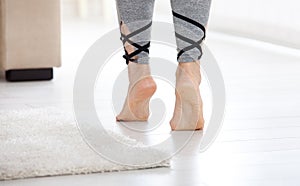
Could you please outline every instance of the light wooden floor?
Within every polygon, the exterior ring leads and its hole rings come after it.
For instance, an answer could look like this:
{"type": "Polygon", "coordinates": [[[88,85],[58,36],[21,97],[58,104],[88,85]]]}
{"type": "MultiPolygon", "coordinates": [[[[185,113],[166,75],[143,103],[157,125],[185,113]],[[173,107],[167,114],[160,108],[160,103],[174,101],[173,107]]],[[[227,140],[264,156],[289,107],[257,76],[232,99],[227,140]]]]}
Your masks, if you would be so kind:
{"type": "MultiPolygon", "coordinates": [[[[170,168],[164,168],[122,172],[85,175],[51,177],[0,182],[0,185],[10,186],[17,185],[141,185],[239,185],[285,185],[300,185],[300,87],[300,52],[276,46],[213,32],[209,32],[206,43],[213,52],[222,70],[227,90],[227,98],[226,115],[222,130],[216,141],[210,149],[203,153],[197,153],[198,145],[203,132],[199,132],[183,151],[172,159],[170,168]]],[[[0,109],[54,106],[65,108],[70,108],[72,104],[72,90],[74,74],[82,56],[89,46],[109,28],[100,28],[95,24],[82,23],[63,25],[63,67],[55,70],[55,80],[47,82],[8,83],[1,79],[0,84],[0,109]]],[[[148,136],[147,140],[153,141],[164,138],[169,133],[167,119],[162,130],[158,133],[148,136]]],[[[204,94],[210,95],[204,82],[204,94]]],[[[174,110],[170,104],[166,110],[174,110]]],[[[204,97],[205,101],[209,108],[209,101],[204,97]]],[[[120,58],[120,63],[125,62],[120,58]]]]}

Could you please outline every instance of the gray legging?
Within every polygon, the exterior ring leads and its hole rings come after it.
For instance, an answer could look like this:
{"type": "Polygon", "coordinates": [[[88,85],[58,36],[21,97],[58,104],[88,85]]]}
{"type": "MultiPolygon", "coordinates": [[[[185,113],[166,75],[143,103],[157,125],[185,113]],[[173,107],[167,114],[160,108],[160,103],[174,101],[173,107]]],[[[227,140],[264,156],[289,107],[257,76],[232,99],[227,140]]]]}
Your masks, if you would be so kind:
{"type": "MultiPolygon", "coordinates": [[[[200,44],[205,37],[205,27],[208,21],[211,0],[170,0],[172,10],[178,54],[177,59],[178,62],[192,62],[200,59],[202,55],[202,52],[200,44]]],[[[124,24],[128,27],[129,33],[125,34],[120,31],[123,44],[128,43],[134,47],[134,52],[128,53],[125,49],[125,55],[123,55],[127,64],[130,61],[143,64],[147,64],[149,61],[149,52],[151,33],[151,27],[153,14],[154,2],[156,0],[116,0],[117,9],[120,28],[124,24]],[[135,60],[134,57],[138,57],[135,60]]]]}

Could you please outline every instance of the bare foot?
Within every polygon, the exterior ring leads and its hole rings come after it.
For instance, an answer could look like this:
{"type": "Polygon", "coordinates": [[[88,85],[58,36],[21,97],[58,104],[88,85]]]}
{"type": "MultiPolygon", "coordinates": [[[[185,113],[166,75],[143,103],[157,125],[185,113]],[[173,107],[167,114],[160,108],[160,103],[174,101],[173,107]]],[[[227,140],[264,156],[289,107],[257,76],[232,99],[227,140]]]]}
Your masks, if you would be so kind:
{"type": "Polygon", "coordinates": [[[204,123],[202,104],[199,87],[201,80],[200,70],[200,66],[199,62],[190,62],[186,63],[179,63],[176,73],[176,99],[173,117],[170,122],[171,130],[199,130],[203,129],[204,123]]]}
{"type": "Polygon", "coordinates": [[[122,110],[116,118],[117,121],[147,121],[149,114],[149,103],[150,99],[156,90],[156,84],[153,79],[150,75],[150,68],[148,64],[138,64],[133,62],[129,62],[128,67],[129,82],[129,86],[127,96],[122,110]]]}

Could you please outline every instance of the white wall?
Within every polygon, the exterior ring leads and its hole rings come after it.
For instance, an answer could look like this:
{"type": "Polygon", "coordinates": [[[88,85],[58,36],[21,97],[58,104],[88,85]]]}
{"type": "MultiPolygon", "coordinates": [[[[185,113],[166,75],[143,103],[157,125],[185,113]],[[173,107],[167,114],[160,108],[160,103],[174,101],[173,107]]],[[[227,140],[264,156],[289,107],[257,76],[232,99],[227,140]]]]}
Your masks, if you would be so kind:
{"type": "MultiPolygon", "coordinates": [[[[211,12],[209,22],[209,30],[213,30],[256,39],[300,49],[300,0],[219,0],[212,0],[211,12]]],[[[106,24],[113,24],[117,23],[116,18],[115,0],[63,0],[65,13],[71,15],[72,9],[75,9],[77,14],[86,19],[90,16],[98,16],[98,18],[104,20],[106,24]],[[77,4],[70,8],[72,4],[77,4]]],[[[170,5],[170,0],[156,0],[155,12],[154,19],[159,20],[172,21],[170,5]]]]}
{"type": "Polygon", "coordinates": [[[278,0],[213,0],[212,5],[210,21],[209,25],[210,29],[234,34],[249,37],[287,46],[298,48],[300,49],[300,0],[284,0],[286,1],[278,0]]]}

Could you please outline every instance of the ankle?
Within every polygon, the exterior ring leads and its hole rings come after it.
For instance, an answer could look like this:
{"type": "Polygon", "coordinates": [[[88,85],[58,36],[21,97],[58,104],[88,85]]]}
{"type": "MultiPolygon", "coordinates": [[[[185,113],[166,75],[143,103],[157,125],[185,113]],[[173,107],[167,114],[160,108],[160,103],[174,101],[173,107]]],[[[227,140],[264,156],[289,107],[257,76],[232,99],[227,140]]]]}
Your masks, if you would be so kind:
{"type": "Polygon", "coordinates": [[[129,62],[128,67],[128,75],[130,84],[133,84],[142,79],[147,77],[151,77],[151,73],[149,64],[140,64],[133,62],[129,62]]]}
{"type": "Polygon", "coordinates": [[[201,81],[200,67],[200,63],[198,62],[180,62],[178,66],[176,72],[176,80],[179,81],[184,81],[184,82],[188,81],[192,81],[194,84],[199,85],[201,81]]]}

